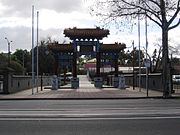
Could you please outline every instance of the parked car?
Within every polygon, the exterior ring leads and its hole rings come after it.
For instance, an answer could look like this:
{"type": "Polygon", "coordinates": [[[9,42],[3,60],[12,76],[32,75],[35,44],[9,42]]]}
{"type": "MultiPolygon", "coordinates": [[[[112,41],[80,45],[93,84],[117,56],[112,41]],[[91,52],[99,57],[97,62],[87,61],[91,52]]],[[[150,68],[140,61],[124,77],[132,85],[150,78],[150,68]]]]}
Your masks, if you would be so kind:
{"type": "Polygon", "coordinates": [[[173,83],[180,84],[180,75],[173,75],[173,83]]]}

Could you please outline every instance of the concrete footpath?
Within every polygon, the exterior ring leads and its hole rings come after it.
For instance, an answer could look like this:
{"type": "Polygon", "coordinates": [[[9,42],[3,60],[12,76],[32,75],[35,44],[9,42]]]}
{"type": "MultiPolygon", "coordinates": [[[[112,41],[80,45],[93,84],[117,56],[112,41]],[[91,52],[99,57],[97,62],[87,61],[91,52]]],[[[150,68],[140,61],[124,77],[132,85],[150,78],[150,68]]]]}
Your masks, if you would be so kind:
{"type": "MultiPolygon", "coordinates": [[[[134,91],[131,87],[125,89],[121,89],[109,87],[108,86],[101,89],[98,89],[93,86],[95,85],[90,83],[92,82],[89,82],[86,76],[82,75],[83,76],[79,76],[80,80],[80,87],[77,89],[71,89],[70,85],[65,86],[57,90],[51,90],[50,88],[46,87],[45,86],[41,92],[40,88],[34,88],[34,94],[32,94],[32,89],[25,90],[20,92],[7,95],[0,95],[0,99],[115,99],[141,98],[146,98],[147,96],[147,92],[145,89],[141,88],[142,89],[137,88],[136,87],[134,91]]],[[[149,90],[149,97],[162,97],[162,92],[154,91],[153,90],[149,90]]]]}

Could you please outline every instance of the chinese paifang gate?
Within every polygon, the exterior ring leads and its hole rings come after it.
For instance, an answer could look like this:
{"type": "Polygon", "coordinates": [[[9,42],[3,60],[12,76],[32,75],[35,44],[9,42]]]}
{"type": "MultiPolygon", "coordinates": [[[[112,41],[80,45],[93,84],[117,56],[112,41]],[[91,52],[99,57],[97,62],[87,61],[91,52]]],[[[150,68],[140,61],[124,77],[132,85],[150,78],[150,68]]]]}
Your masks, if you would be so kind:
{"type": "Polygon", "coordinates": [[[125,44],[119,43],[109,44],[105,44],[99,41],[101,40],[109,35],[109,30],[105,29],[102,29],[98,27],[96,28],[80,28],[82,29],[76,28],[69,28],[64,30],[64,33],[65,37],[69,37],[72,42],[68,44],[59,44],[58,42],[50,43],[49,42],[48,48],[54,53],[55,61],[55,66],[54,75],[58,75],[60,69],[64,69],[68,66],[72,68],[72,72],[71,87],[75,89],[79,87],[79,79],[77,76],[77,58],[81,56],[82,55],[91,55],[95,57],[96,59],[96,74],[94,80],[94,86],[98,88],[101,88],[103,84],[103,80],[100,71],[101,65],[108,64],[112,66],[115,70],[114,75],[114,87],[118,87],[119,82],[118,81],[118,73],[119,75],[118,68],[118,60],[120,52],[121,51],[126,48],[125,44]]]}

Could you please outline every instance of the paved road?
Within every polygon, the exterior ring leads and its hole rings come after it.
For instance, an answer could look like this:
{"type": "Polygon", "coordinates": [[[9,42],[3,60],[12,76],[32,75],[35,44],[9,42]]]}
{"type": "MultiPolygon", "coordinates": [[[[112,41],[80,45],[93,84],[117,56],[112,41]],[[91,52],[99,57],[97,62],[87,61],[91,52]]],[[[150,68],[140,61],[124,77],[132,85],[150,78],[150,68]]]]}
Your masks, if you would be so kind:
{"type": "Polygon", "coordinates": [[[132,120],[52,120],[44,121],[40,120],[26,121],[1,121],[0,125],[1,133],[3,135],[179,135],[180,121],[180,119],[136,119],[132,120]]]}
{"type": "Polygon", "coordinates": [[[180,130],[180,107],[179,100],[143,99],[137,100],[65,100],[67,101],[59,100],[24,100],[0,101],[0,130],[2,135],[19,135],[23,134],[28,135],[32,134],[35,135],[49,135],[47,134],[55,135],[59,134],[66,135],[97,135],[110,135],[108,134],[117,135],[145,135],[143,134],[150,135],[154,134],[163,135],[178,135],[180,130]]]}

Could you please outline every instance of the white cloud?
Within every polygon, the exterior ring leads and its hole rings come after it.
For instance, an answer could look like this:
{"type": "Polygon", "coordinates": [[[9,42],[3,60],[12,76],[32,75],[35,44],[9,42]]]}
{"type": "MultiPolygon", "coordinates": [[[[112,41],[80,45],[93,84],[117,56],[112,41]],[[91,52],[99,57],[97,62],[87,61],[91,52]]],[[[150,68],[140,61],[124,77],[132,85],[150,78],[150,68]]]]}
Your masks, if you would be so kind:
{"type": "MultiPolygon", "coordinates": [[[[8,37],[9,40],[13,40],[12,46],[11,50],[14,51],[19,48],[31,50],[31,27],[32,23],[31,16],[31,8],[32,4],[36,3],[36,10],[38,7],[40,14],[39,22],[40,32],[40,39],[43,39],[48,37],[52,37],[52,38],[61,42],[65,39],[68,40],[67,38],[64,38],[63,31],[64,28],[73,27],[93,27],[94,22],[95,22],[93,18],[88,14],[87,15],[85,10],[86,10],[82,5],[82,1],[80,0],[74,0],[76,1],[68,0],[64,1],[54,0],[45,0],[47,1],[41,0],[37,1],[29,0],[23,1],[25,0],[18,0],[14,1],[8,0],[0,0],[0,33],[1,37],[0,40],[0,44],[2,44],[0,47],[0,51],[7,51],[7,44],[5,40],[4,41],[4,37],[8,37]]],[[[35,28],[36,26],[36,21],[35,23],[35,28]]]]}
{"type": "Polygon", "coordinates": [[[39,17],[40,23],[40,28],[44,29],[55,28],[60,28],[77,27],[93,27],[93,23],[97,22],[88,14],[83,13],[74,11],[75,12],[67,13],[59,13],[52,10],[45,10],[45,9],[40,11],[40,19],[39,17]]]}
{"type": "Polygon", "coordinates": [[[5,17],[7,18],[3,17],[5,18],[1,18],[0,23],[0,28],[7,27],[20,27],[18,26],[30,27],[31,25],[30,21],[31,23],[31,19],[29,18],[14,17],[5,17]]]}
{"type": "MultiPolygon", "coordinates": [[[[6,36],[8,39],[8,40],[12,41],[11,46],[11,51],[13,52],[17,49],[25,49],[30,50],[32,48],[31,41],[31,28],[25,27],[3,27],[5,28],[0,28],[1,35],[0,42],[0,52],[7,52],[7,41],[5,39],[6,36]]],[[[40,40],[45,40],[49,37],[52,37],[53,40],[59,40],[57,41],[62,42],[64,40],[62,32],[64,30],[60,29],[49,29],[47,30],[41,30],[39,31],[40,35],[39,35],[40,40]]]]}
{"type": "Polygon", "coordinates": [[[31,43],[29,39],[30,39],[31,35],[30,36],[31,30],[26,27],[3,27],[5,28],[0,28],[1,33],[0,44],[1,42],[0,50],[3,51],[7,52],[7,41],[5,39],[6,36],[10,41],[14,41],[11,44],[11,51],[14,51],[19,48],[25,49],[27,49],[25,48],[30,49],[30,43],[31,43]]]}
{"type": "Polygon", "coordinates": [[[174,41],[175,46],[178,45],[180,45],[180,27],[176,27],[178,28],[173,29],[170,31],[169,32],[169,39],[174,41]]]}
{"type": "Polygon", "coordinates": [[[45,9],[53,10],[59,12],[63,12],[65,13],[75,11],[81,11],[82,7],[82,0],[0,0],[1,5],[3,5],[4,6],[6,10],[4,10],[4,14],[2,15],[6,16],[10,15],[10,14],[14,16],[22,16],[27,17],[31,15],[31,6],[34,5],[35,5],[36,9],[40,10],[44,8],[45,9]]]}
{"type": "MultiPolygon", "coordinates": [[[[39,17],[40,36],[40,40],[45,38],[50,37],[61,42],[64,40],[70,41],[66,38],[64,38],[63,32],[64,28],[75,27],[81,28],[90,27],[94,27],[99,25],[96,20],[97,18],[91,16],[88,9],[89,3],[92,3],[92,1],[80,0],[15,0],[17,1],[11,0],[0,0],[0,36],[1,34],[0,43],[0,51],[7,51],[7,44],[4,38],[8,36],[9,40],[13,40],[12,46],[12,50],[14,51],[19,48],[31,50],[31,8],[33,3],[40,13],[39,17]]],[[[120,32],[116,28],[110,27],[110,31],[111,35],[106,38],[102,41],[105,43],[112,43],[116,42],[125,43],[129,48],[132,44],[132,41],[135,40],[135,46],[138,46],[137,26],[135,26],[133,31],[131,32],[125,28],[120,32]]],[[[151,55],[154,49],[154,44],[158,38],[161,38],[161,30],[155,25],[150,22],[149,23],[148,31],[148,35],[149,47],[148,51],[151,55]]],[[[172,39],[175,44],[180,44],[180,27],[177,28],[169,32],[169,38],[172,39]]],[[[141,46],[145,46],[144,22],[142,20],[141,29],[141,46]]]]}

